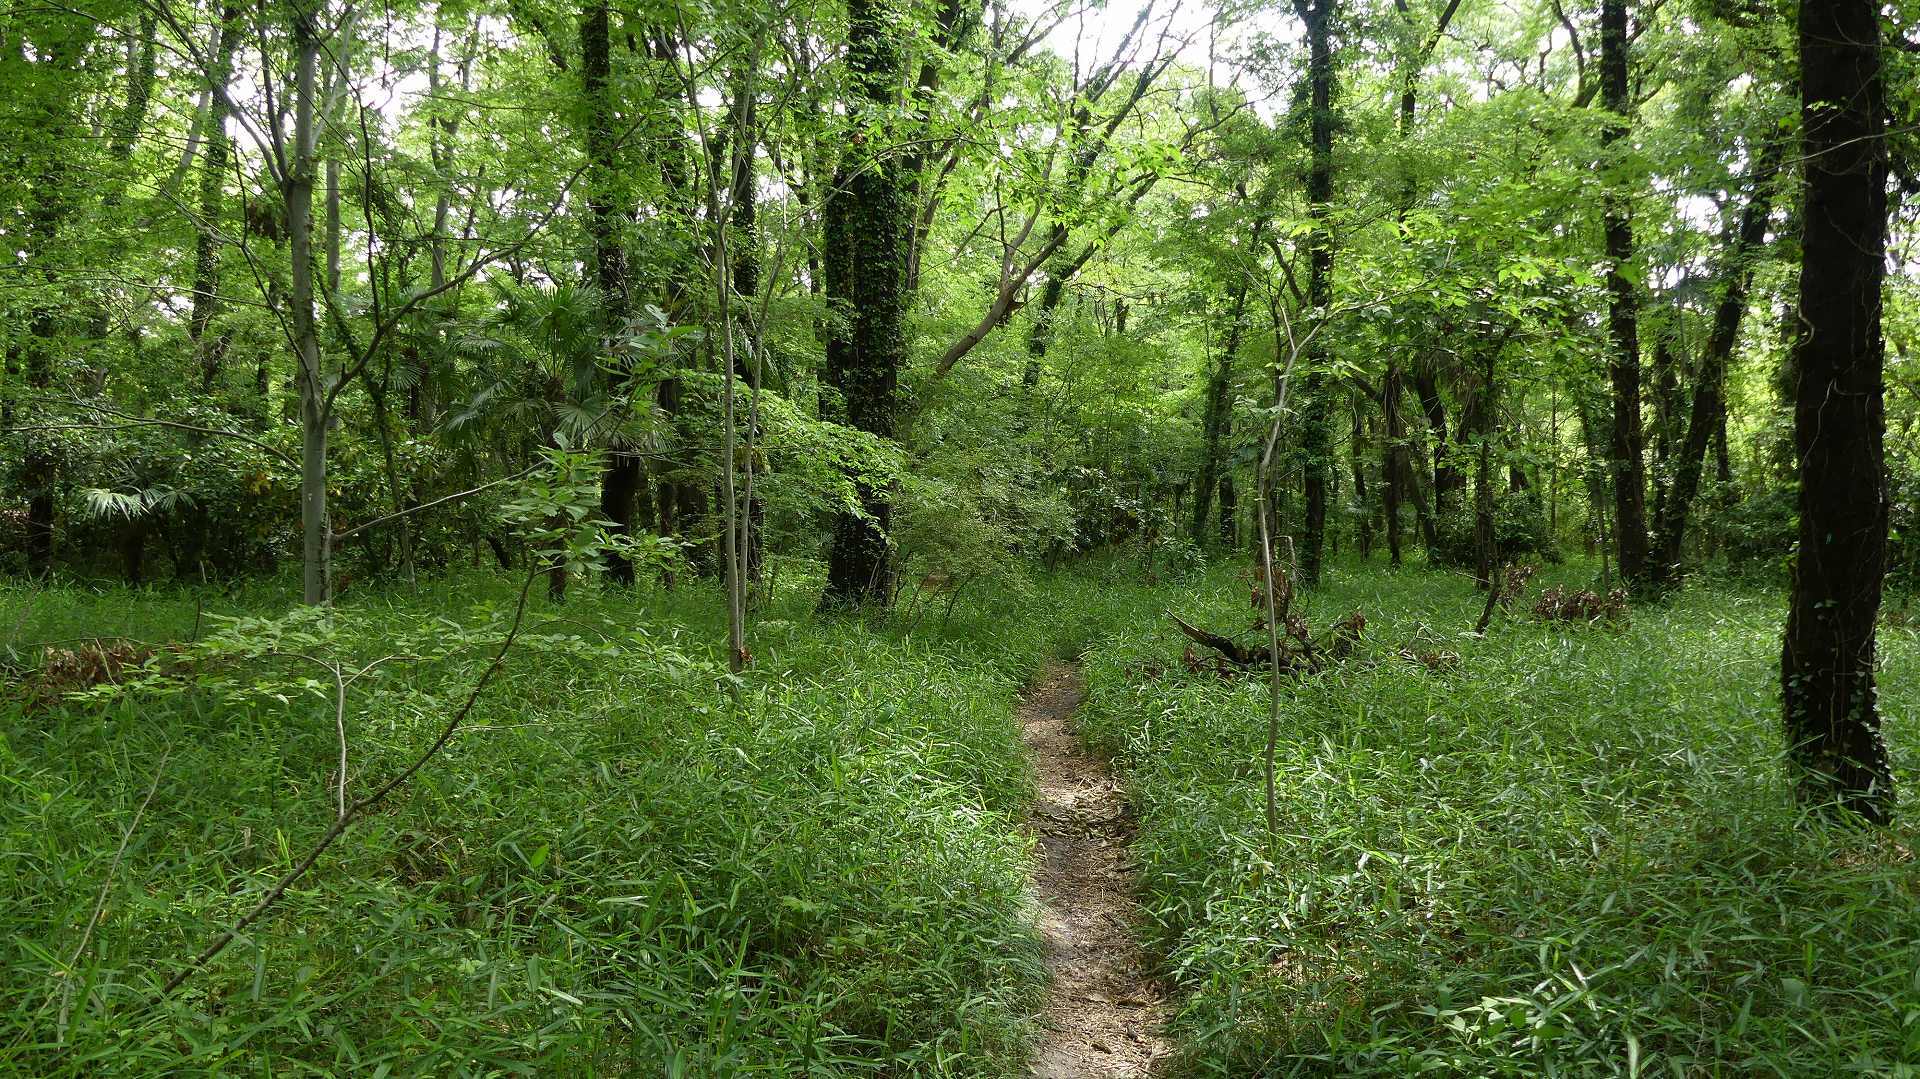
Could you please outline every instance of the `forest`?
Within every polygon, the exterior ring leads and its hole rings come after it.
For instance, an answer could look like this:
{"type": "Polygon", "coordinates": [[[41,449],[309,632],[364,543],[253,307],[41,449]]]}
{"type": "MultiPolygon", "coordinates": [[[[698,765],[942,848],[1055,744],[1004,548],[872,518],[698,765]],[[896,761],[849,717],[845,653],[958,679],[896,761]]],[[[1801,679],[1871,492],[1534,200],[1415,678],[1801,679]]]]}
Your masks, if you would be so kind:
{"type": "Polygon", "coordinates": [[[18,0],[0,14],[0,1075],[1112,1076],[1920,1075],[1920,0],[387,0],[18,0]]]}

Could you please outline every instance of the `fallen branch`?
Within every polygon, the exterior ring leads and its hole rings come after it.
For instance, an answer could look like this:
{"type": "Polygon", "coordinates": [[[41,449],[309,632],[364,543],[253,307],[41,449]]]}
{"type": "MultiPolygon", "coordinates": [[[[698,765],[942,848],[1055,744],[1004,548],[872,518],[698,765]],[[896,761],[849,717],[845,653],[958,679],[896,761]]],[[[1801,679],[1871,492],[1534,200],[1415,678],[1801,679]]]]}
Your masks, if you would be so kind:
{"type": "Polygon", "coordinates": [[[1168,616],[1184,635],[1198,643],[1218,652],[1236,665],[1242,667],[1250,667],[1262,661],[1260,654],[1237,643],[1228,638],[1197,627],[1169,612],[1168,616]]]}

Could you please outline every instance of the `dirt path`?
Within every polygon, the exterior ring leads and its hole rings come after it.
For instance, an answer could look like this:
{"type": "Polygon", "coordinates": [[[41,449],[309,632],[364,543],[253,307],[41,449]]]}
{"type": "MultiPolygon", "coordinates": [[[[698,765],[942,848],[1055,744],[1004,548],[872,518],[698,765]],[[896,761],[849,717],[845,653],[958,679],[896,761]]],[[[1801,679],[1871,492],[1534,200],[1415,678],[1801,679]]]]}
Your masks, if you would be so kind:
{"type": "Polygon", "coordinates": [[[1034,1071],[1037,1079],[1090,1079],[1094,1077],[1147,1077],[1168,1048],[1159,1035],[1166,1010],[1131,930],[1140,913],[1132,897],[1124,844],[1132,829],[1118,785],[1103,762],[1082,752],[1070,721],[1085,692],[1077,671],[1062,664],[1051,669],[1026,697],[1020,711],[1025,738],[1035,757],[1039,795],[1033,820],[1041,855],[1034,886],[1052,988],[1041,1016],[1043,1031],[1034,1071]]]}

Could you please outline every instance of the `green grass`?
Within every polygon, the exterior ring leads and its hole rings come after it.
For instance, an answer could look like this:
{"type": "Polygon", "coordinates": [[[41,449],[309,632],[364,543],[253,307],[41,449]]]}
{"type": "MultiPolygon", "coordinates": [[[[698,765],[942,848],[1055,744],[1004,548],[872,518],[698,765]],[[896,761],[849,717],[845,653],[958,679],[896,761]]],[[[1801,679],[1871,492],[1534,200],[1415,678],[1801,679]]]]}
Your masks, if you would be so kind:
{"type": "MultiPolygon", "coordinates": [[[[1063,625],[1000,596],[962,602],[948,628],[930,619],[913,633],[814,620],[796,587],[755,632],[756,665],[739,685],[736,707],[715,643],[723,639],[721,606],[711,594],[582,597],[562,610],[533,605],[527,635],[469,720],[469,726],[409,787],[361,822],[280,905],[170,1001],[155,1006],[155,987],[255,900],[327,828],[336,749],[329,679],[306,663],[265,658],[214,665],[200,674],[226,686],[28,709],[0,703],[0,1073],[1018,1075],[1041,982],[1038,947],[1022,907],[1030,853],[1019,823],[1032,788],[1010,703],[1020,683],[1061,644],[1063,625]],[[107,888],[107,903],[89,945],[69,966],[122,837],[151,782],[155,795],[107,888]]],[[[434,598],[346,601],[332,618],[236,624],[201,616],[186,593],[0,591],[0,615],[18,643],[116,632],[150,640],[184,640],[201,617],[206,632],[364,662],[397,651],[425,657],[388,664],[353,689],[351,771],[362,792],[404,764],[467,692],[497,641],[514,594],[511,581],[472,579],[434,585],[434,598]]],[[[286,594],[211,595],[205,612],[285,610],[286,594]]]]}
{"type": "MultiPolygon", "coordinates": [[[[1032,855],[1020,823],[1032,786],[1010,705],[1035,668],[1091,642],[1083,735],[1116,756],[1142,821],[1136,845],[1151,944],[1179,991],[1177,1070],[1192,1074],[1910,1074],[1920,1058],[1920,892],[1913,801],[1885,834],[1836,827],[1796,807],[1780,757],[1774,678],[1781,598],[1748,586],[1705,584],[1618,627],[1552,627],[1510,617],[1483,640],[1466,636],[1479,602],[1463,576],[1342,564],[1303,605],[1319,627],[1358,607],[1372,623],[1360,656],[1287,691],[1279,751],[1282,828],[1270,842],[1263,824],[1264,684],[1186,673],[1165,609],[1220,628],[1248,625],[1245,587],[1224,573],[1145,588],[1119,563],[1058,574],[1030,592],[982,591],[902,627],[815,620],[794,579],[754,632],[755,666],[733,685],[718,657],[723,612],[709,588],[533,605],[527,636],[447,752],[339,843],[277,909],[164,1005],[154,988],[249,905],[329,824],[336,747],[328,679],[306,662],[257,655],[273,648],[364,662],[404,652],[355,686],[348,718],[357,791],[401,768],[472,685],[504,626],[515,583],[479,577],[439,582],[421,599],[367,594],[326,617],[288,616],[285,587],[264,581],[239,593],[0,590],[0,630],[15,644],[111,633],[158,641],[211,636],[193,688],[126,693],[46,708],[0,703],[0,1074],[1021,1075],[1043,975],[1023,896],[1032,855]],[[1395,654],[1412,639],[1462,655],[1456,669],[1429,672],[1395,654]],[[110,878],[109,866],[151,783],[155,794],[110,878]],[[87,917],[105,883],[104,914],[76,962],[87,917]]],[[[1884,629],[1883,708],[1904,787],[1917,784],[1920,633],[1884,629]]]]}
{"type": "MultiPolygon", "coordinates": [[[[1666,606],[1639,608],[1628,627],[1564,628],[1509,618],[1482,640],[1466,636],[1480,605],[1464,579],[1414,569],[1393,573],[1345,565],[1304,605],[1318,627],[1357,607],[1369,616],[1369,647],[1353,662],[1288,690],[1278,752],[1280,830],[1267,839],[1260,771],[1267,710],[1264,684],[1188,674],[1177,661],[1182,640],[1144,615],[1089,656],[1092,695],[1080,718],[1085,737],[1118,757],[1143,825],[1136,844],[1152,940],[1183,996],[1175,1023],[1183,1072],[1234,1076],[1353,1073],[1739,1075],[1913,1074],[1920,1061],[1920,872],[1913,863],[1920,641],[1911,629],[1882,630],[1882,704],[1906,799],[1900,825],[1881,835],[1834,827],[1795,806],[1781,757],[1776,684],[1781,598],[1707,583],[1666,606]],[[1435,674],[1392,654],[1420,632],[1463,657],[1457,669],[1435,674]]],[[[1150,598],[1216,626],[1246,625],[1246,588],[1224,578],[1150,598]]]]}

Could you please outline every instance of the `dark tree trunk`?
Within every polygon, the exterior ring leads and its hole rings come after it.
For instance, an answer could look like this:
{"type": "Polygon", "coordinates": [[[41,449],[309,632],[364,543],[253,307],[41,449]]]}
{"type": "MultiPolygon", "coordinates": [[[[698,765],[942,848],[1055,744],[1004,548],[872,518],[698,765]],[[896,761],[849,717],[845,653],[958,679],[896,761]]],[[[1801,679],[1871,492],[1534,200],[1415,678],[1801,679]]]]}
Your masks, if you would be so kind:
{"type": "MultiPolygon", "coordinates": [[[[732,137],[747,140],[736,156],[737,167],[731,176],[730,207],[732,235],[729,240],[731,286],[738,299],[738,310],[748,313],[747,326],[755,324],[751,314],[756,308],[761,287],[761,257],[757,219],[757,187],[755,182],[756,136],[756,105],[747,79],[736,79],[736,95],[744,98],[737,107],[740,121],[732,137]]],[[[744,526],[746,535],[745,576],[748,583],[759,584],[763,576],[765,501],[757,487],[748,497],[744,526]]],[[[735,376],[746,381],[757,398],[761,386],[765,360],[764,342],[756,336],[748,336],[746,347],[736,353],[735,376]]],[[[753,432],[756,443],[765,432],[756,428],[753,432]]],[[[750,423],[758,417],[748,416],[750,423]]]]}
{"type": "MultiPolygon", "coordinates": [[[[1057,260],[1049,268],[1039,299],[1035,305],[1027,343],[1028,357],[1022,373],[1022,387],[1029,390],[1038,386],[1045,354],[1051,342],[1053,322],[1063,297],[1066,280],[1065,260],[1057,260]]],[[[1056,231],[1064,237],[1066,229],[1056,225],[1056,231]]]]}
{"type": "MultiPolygon", "coordinates": [[[[1307,200],[1312,224],[1307,305],[1325,319],[1331,307],[1333,254],[1330,217],[1332,190],[1334,118],[1332,106],[1334,75],[1331,33],[1335,0],[1294,0],[1297,13],[1306,27],[1309,47],[1310,163],[1307,179],[1307,200]]],[[[1320,582],[1324,553],[1332,450],[1326,368],[1328,335],[1317,334],[1306,358],[1308,366],[1303,398],[1303,491],[1305,506],[1298,574],[1303,587],[1313,587],[1320,582]]]]}
{"type": "MultiPolygon", "coordinates": [[[[1384,424],[1382,471],[1383,481],[1383,514],[1391,561],[1394,566],[1402,565],[1400,506],[1403,494],[1417,491],[1406,444],[1406,434],[1399,404],[1402,386],[1402,373],[1395,356],[1389,353],[1383,378],[1381,399],[1384,424]]],[[[1459,8],[1461,0],[1448,0],[1424,41],[1423,47],[1406,61],[1402,70],[1398,118],[1398,138],[1404,142],[1410,138],[1415,123],[1420,75],[1459,8]]],[[[1405,176],[1401,194],[1400,220],[1404,221],[1419,193],[1413,172],[1405,176]]],[[[1435,533],[1424,497],[1416,496],[1417,520],[1430,549],[1434,545],[1435,533]]],[[[1396,0],[1395,7],[1401,18],[1410,22],[1411,12],[1407,0],[1396,0]]]]}
{"type": "MultiPolygon", "coordinates": [[[[26,318],[26,335],[20,349],[25,386],[34,396],[46,396],[55,382],[55,357],[67,327],[61,307],[62,232],[72,210],[66,142],[85,138],[84,130],[74,131],[76,120],[62,82],[78,72],[92,33],[74,28],[34,61],[46,71],[47,84],[28,96],[22,118],[32,125],[37,121],[42,144],[31,151],[15,150],[31,170],[25,232],[28,265],[34,265],[44,289],[31,299],[26,318]]],[[[20,480],[26,500],[25,547],[28,573],[39,577],[51,573],[54,547],[58,460],[48,432],[26,433],[20,480]]],[[[30,418],[45,406],[32,402],[22,411],[30,418]]]]}
{"type": "Polygon", "coordinates": [[[121,537],[121,549],[125,577],[128,584],[136,587],[144,583],[144,566],[146,543],[150,527],[149,521],[142,515],[125,523],[121,537]]]}
{"type": "MultiPolygon", "coordinates": [[[[108,131],[107,158],[110,168],[122,168],[130,164],[149,110],[156,74],[157,16],[151,8],[142,11],[135,36],[129,45],[125,95],[108,131]]],[[[103,387],[110,371],[103,351],[111,326],[111,310],[107,294],[95,296],[86,328],[84,347],[93,352],[92,381],[96,388],[103,387]]],[[[124,174],[107,179],[98,214],[102,226],[107,229],[117,229],[128,177],[124,174]]],[[[116,236],[114,248],[123,251],[116,236]]]]}
{"type": "Polygon", "coordinates": [[[1724,291],[1716,308],[1713,326],[1697,375],[1684,436],[1672,465],[1670,488],[1660,502],[1661,511],[1657,516],[1652,568],[1656,581],[1666,587],[1679,583],[1681,551],[1710,443],[1718,435],[1723,456],[1726,413],[1724,390],[1728,364],[1738,340],[1756,253],[1763,243],[1772,205],[1772,193],[1783,150],[1780,139],[1767,142],[1753,170],[1753,189],[1728,248],[1723,276],[1724,291]]]}
{"type": "MultiPolygon", "coordinates": [[[[45,433],[29,433],[22,463],[22,484],[26,495],[25,544],[28,573],[37,577],[52,572],[56,503],[57,459],[45,433]]],[[[43,269],[47,291],[36,302],[28,323],[27,343],[23,349],[26,387],[37,396],[47,394],[53,383],[54,370],[53,357],[60,334],[60,319],[54,298],[57,275],[50,269],[43,269]]],[[[53,188],[44,188],[29,217],[33,246],[43,259],[50,258],[65,215],[53,188]]]]}
{"type": "MultiPolygon", "coordinates": [[[[905,360],[906,261],[911,209],[899,164],[865,139],[855,138],[845,151],[824,218],[827,295],[836,315],[826,352],[826,382],[839,394],[839,419],[857,429],[888,439],[895,436],[898,376],[905,360]]],[[[863,513],[841,513],[834,520],[822,606],[832,609],[884,604],[891,598],[894,572],[890,535],[892,500],[886,487],[858,477],[855,482],[863,513]]],[[[897,27],[891,25],[890,8],[875,0],[848,0],[848,71],[858,92],[853,107],[856,118],[882,125],[895,102],[903,75],[897,27]]]]}
{"type": "Polygon", "coordinates": [[[1370,559],[1375,539],[1375,521],[1366,481],[1366,424],[1364,406],[1357,396],[1353,402],[1352,420],[1350,434],[1349,459],[1354,501],[1359,513],[1356,523],[1356,539],[1360,557],[1370,559]]]}
{"type": "MultiPolygon", "coordinates": [[[[582,13],[579,30],[581,47],[581,89],[586,118],[583,130],[586,157],[585,190],[594,283],[601,297],[603,340],[610,342],[624,328],[632,307],[620,186],[621,166],[616,128],[616,103],[611,85],[610,8],[603,0],[597,0],[582,13]]],[[[631,538],[637,491],[643,474],[640,459],[616,445],[611,447],[602,479],[600,510],[616,538],[631,538]]],[[[606,556],[607,577],[616,585],[631,586],[636,578],[632,561],[616,551],[606,556]]]]}
{"type": "MultiPolygon", "coordinates": [[[[1627,273],[1633,254],[1633,234],[1629,203],[1618,182],[1608,183],[1604,214],[1605,248],[1608,261],[1609,327],[1608,369],[1614,403],[1609,452],[1614,482],[1615,531],[1621,575],[1628,588],[1642,587],[1649,581],[1649,561],[1636,290],[1627,273]]],[[[1603,0],[1601,19],[1601,66],[1603,106],[1607,113],[1602,140],[1608,170],[1619,168],[1613,158],[1628,133],[1630,101],[1626,0],[1603,0]]]]}
{"type": "Polygon", "coordinates": [[[1799,15],[1805,184],[1795,422],[1799,469],[1799,543],[1783,645],[1781,674],[1787,739],[1809,801],[1837,801],[1876,823],[1886,821],[1893,805],[1892,777],[1876,707],[1875,632],[1887,554],[1888,496],[1884,452],[1882,293],[1887,221],[1887,171],[1878,5],[1870,0],[1827,0],[1802,4],[1799,15]]]}
{"type": "MultiPolygon", "coordinates": [[[[697,574],[710,562],[711,543],[691,543],[690,534],[704,526],[704,484],[697,479],[699,468],[696,454],[687,447],[691,440],[687,418],[682,415],[683,386],[677,372],[670,369],[655,388],[655,400],[666,426],[673,431],[676,444],[657,462],[652,478],[660,534],[687,542],[689,568],[697,574]]],[[[694,191],[684,130],[665,108],[649,103],[648,129],[650,152],[660,174],[663,204],[669,214],[683,214],[692,222],[698,201],[694,191]]],[[[663,285],[662,307],[674,323],[690,318],[687,282],[697,278],[697,269],[681,260],[663,285]]],[[[656,70],[669,70],[680,61],[679,46],[671,29],[655,26],[647,37],[656,70]]],[[[669,100],[680,92],[669,81],[655,87],[655,101],[669,100]]],[[[691,356],[686,350],[677,350],[669,366],[688,367],[691,356]]],[[[671,589],[675,578],[671,570],[663,574],[663,582],[671,589]]]]}
{"type": "MultiPolygon", "coordinates": [[[[1471,412],[1471,436],[1477,444],[1477,465],[1474,488],[1475,518],[1474,528],[1477,585],[1490,591],[1494,590],[1498,564],[1494,479],[1491,457],[1491,447],[1495,437],[1494,424],[1496,401],[1495,364],[1500,347],[1504,345],[1504,336],[1499,345],[1489,346],[1485,354],[1475,405],[1471,412]]],[[[1476,632],[1485,632],[1484,617],[1476,632]]]]}
{"type": "Polygon", "coordinates": [[[1445,403],[1440,393],[1434,373],[1430,369],[1420,368],[1413,373],[1413,386],[1419,397],[1423,413],[1431,433],[1432,443],[1431,451],[1433,480],[1431,501],[1433,514],[1443,518],[1448,512],[1451,494],[1465,488],[1466,476],[1450,462],[1449,427],[1445,403]]]}
{"type": "Polygon", "coordinates": [[[1232,375],[1242,333],[1247,287],[1244,280],[1236,286],[1231,308],[1230,320],[1221,351],[1209,378],[1203,423],[1204,452],[1195,488],[1190,535],[1196,547],[1205,547],[1207,538],[1207,528],[1215,491],[1226,474],[1225,447],[1230,434],[1232,418],[1232,375]]]}
{"type": "MultiPolygon", "coordinates": [[[[1659,466],[1667,464],[1681,439],[1681,406],[1680,363],[1674,339],[1676,332],[1671,326],[1658,333],[1653,354],[1654,407],[1655,413],[1652,445],[1650,451],[1658,473],[1659,466]]],[[[1680,313],[1676,310],[1669,317],[1677,319],[1680,313]]],[[[1659,492],[1656,492],[1656,507],[1660,504],[1659,492]]]]}

